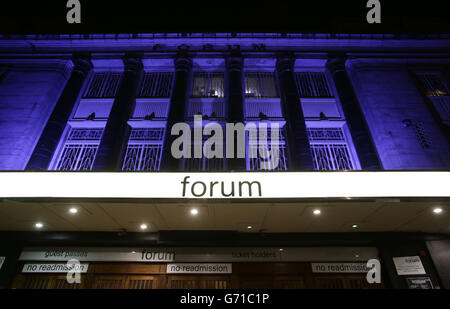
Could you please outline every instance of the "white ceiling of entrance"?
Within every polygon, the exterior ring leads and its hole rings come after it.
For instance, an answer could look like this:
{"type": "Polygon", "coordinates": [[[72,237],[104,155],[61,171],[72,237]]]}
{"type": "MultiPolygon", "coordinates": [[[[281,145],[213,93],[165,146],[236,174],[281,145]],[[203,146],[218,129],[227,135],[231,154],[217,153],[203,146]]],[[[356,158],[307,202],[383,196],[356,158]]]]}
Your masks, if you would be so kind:
{"type": "Polygon", "coordinates": [[[159,203],[151,202],[147,203],[87,202],[72,203],[50,202],[26,202],[8,201],[0,202],[0,230],[35,231],[35,222],[41,222],[45,225],[41,230],[54,231],[117,231],[125,229],[130,232],[140,232],[140,225],[144,223],[148,225],[148,232],[163,230],[225,230],[247,232],[265,232],[269,233],[286,232],[379,232],[396,231],[450,233],[450,200],[443,202],[405,202],[391,201],[357,202],[353,201],[345,202],[314,203],[296,202],[270,203],[266,202],[236,203],[221,202],[201,203],[159,203]],[[189,211],[194,207],[198,209],[198,215],[192,216],[189,211]],[[433,212],[434,207],[439,207],[443,210],[439,215],[433,212]],[[74,215],[68,211],[75,206],[79,211],[74,215]],[[321,209],[320,215],[312,214],[315,209],[321,209]],[[352,228],[355,223],[358,228],[352,228]]]}

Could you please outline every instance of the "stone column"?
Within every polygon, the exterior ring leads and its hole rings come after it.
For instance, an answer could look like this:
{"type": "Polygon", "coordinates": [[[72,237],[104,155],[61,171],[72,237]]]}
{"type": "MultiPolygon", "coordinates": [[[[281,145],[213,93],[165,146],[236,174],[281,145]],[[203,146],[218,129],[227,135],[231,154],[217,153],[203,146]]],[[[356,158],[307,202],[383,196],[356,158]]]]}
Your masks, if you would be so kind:
{"type": "MultiPolygon", "coordinates": [[[[228,123],[244,123],[244,106],[243,83],[243,74],[242,70],[243,66],[243,57],[237,52],[233,52],[226,58],[226,83],[225,81],[226,88],[225,92],[227,96],[227,100],[226,101],[228,113],[227,120],[228,123]]],[[[246,170],[246,158],[237,158],[238,141],[236,135],[234,139],[234,157],[227,159],[228,167],[229,170],[241,171],[246,170]]]]}
{"type": "Polygon", "coordinates": [[[85,80],[93,66],[88,55],[74,55],[72,61],[74,66],[64,89],[51,114],[35,148],[29,160],[25,169],[28,170],[47,170],[51,161],[58,144],[61,138],[85,80]]]}
{"type": "Polygon", "coordinates": [[[185,121],[185,105],[186,105],[189,93],[189,88],[192,72],[192,59],[188,56],[186,52],[179,52],[179,53],[174,60],[175,74],[174,82],[170,104],[166,128],[165,137],[163,148],[161,166],[161,170],[168,171],[178,171],[182,169],[180,165],[181,159],[177,159],[172,156],[171,149],[172,142],[179,136],[172,136],[171,133],[172,126],[176,123],[185,121]]]}
{"type": "Polygon", "coordinates": [[[348,127],[351,133],[352,138],[359,160],[362,170],[383,170],[382,165],[380,161],[370,132],[357,98],[354,92],[353,87],[345,69],[345,57],[336,57],[329,59],[326,65],[332,77],[344,114],[348,127]]]}
{"type": "Polygon", "coordinates": [[[129,128],[127,122],[131,116],[135,106],[136,96],[142,74],[142,65],[141,58],[136,55],[127,55],[124,59],[124,72],[106,125],[102,137],[93,166],[93,170],[115,171],[121,169],[121,164],[129,133],[129,128]]]}
{"type": "Polygon", "coordinates": [[[290,164],[289,170],[299,171],[310,170],[314,169],[309,140],[307,134],[305,121],[294,76],[293,68],[295,59],[289,55],[280,55],[277,60],[276,67],[278,76],[282,109],[283,115],[286,120],[285,128],[290,164]]]}

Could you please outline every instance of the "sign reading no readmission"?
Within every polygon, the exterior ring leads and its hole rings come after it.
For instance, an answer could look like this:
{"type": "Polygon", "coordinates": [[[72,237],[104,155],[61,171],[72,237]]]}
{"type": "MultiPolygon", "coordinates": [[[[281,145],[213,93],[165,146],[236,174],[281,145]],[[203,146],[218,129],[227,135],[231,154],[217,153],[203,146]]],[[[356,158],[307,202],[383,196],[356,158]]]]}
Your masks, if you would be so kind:
{"type": "Polygon", "coordinates": [[[366,263],[312,263],[312,272],[315,273],[365,273],[371,270],[367,267],[366,263]]]}
{"type": "Polygon", "coordinates": [[[177,273],[179,274],[184,273],[207,274],[214,274],[218,273],[223,274],[232,274],[232,264],[219,264],[215,263],[213,264],[209,264],[201,263],[203,264],[189,263],[177,263],[175,264],[168,264],[166,273],[177,273]]]}
{"type": "Polygon", "coordinates": [[[86,273],[88,270],[88,265],[87,263],[83,264],[78,264],[80,265],[70,267],[66,264],[56,263],[52,264],[25,264],[22,270],[23,273],[67,273],[70,271],[74,271],[82,273],[86,273]]]}

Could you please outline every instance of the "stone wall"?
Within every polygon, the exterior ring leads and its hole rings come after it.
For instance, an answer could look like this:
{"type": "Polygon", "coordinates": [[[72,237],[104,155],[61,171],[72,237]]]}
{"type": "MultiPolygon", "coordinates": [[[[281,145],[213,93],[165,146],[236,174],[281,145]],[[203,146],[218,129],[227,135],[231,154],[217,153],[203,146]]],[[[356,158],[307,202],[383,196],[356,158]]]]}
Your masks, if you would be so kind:
{"type": "Polygon", "coordinates": [[[30,59],[25,61],[15,60],[0,60],[0,69],[7,72],[0,84],[0,170],[23,170],[31,154],[69,76],[71,68],[71,61],[63,60],[34,60],[30,59]]]}
{"type": "Polygon", "coordinates": [[[391,62],[384,60],[380,61],[368,59],[354,59],[347,62],[347,68],[357,96],[369,127],[380,158],[385,170],[441,170],[450,168],[450,146],[443,132],[422,95],[418,89],[409,70],[408,62],[391,62]],[[415,124],[423,125],[426,137],[430,139],[430,147],[426,148],[422,146],[417,136],[415,124]]]}

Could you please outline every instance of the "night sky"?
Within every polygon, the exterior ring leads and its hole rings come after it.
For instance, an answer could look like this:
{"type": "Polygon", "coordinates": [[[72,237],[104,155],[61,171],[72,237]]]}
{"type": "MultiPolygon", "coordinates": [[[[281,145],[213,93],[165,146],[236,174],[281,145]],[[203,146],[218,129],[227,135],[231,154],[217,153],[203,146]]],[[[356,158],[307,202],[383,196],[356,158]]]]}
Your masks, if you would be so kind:
{"type": "Polygon", "coordinates": [[[366,6],[367,0],[347,0],[343,1],[305,0],[265,0],[189,1],[158,1],[128,0],[124,1],[98,0],[80,0],[82,9],[82,25],[68,24],[66,20],[66,0],[42,0],[33,2],[3,1],[0,5],[0,34],[65,33],[140,33],[163,32],[300,32],[327,33],[450,33],[450,19],[443,0],[412,1],[400,0],[380,0],[382,7],[382,24],[370,25],[366,22],[366,15],[369,10],[366,6]]]}

